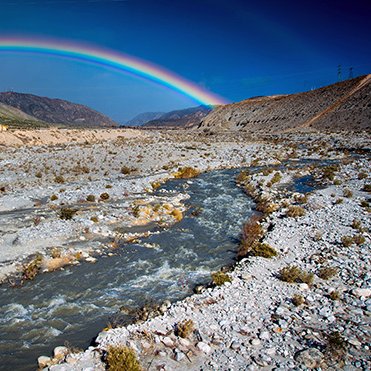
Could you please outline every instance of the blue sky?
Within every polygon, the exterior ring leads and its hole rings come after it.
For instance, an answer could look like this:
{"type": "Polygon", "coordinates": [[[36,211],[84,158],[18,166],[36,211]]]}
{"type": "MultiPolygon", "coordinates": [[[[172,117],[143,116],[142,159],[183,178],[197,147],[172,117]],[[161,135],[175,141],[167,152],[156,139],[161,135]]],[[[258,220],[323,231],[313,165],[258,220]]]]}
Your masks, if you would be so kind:
{"type": "MultiPolygon", "coordinates": [[[[371,28],[370,24],[371,1],[305,1],[169,0],[0,0],[0,37],[14,36],[60,38],[108,48],[144,59],[170,70],[231,101],[238,101],[252,96],[299,92],[322,86],[337,81],[337,66],[341,64],[343,78],[348,78],[349,67],[353,67],[355,76],[371,72],[371,28]]],[[[0,53],[0,91],[11,89],[45,96],[62,98],[87,105],[108,115],[120,122],[124,122],[136,114],[147,111],[165,111],[197,105],[190,98],[148,81],[132,76],[89,64],[48,56],[8,53],[0,53]]]]}

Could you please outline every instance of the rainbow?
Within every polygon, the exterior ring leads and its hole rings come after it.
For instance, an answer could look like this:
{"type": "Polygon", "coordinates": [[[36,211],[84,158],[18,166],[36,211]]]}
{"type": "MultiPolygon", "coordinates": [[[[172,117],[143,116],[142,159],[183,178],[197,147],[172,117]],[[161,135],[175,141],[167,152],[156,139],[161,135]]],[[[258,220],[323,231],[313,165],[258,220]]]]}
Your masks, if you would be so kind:
{"type": "Polygon", "coordinates": [[[191,82],[186,80],[172,72],[146,61],[124,54],[114,51],[97,47],[58,40],[48,40],[20,38],[0,38],[0,52],[15,52],[32,53],[55,56],[77,60],[84,62],[88,62],[122,71],[128,72],[167,87],[184,95],[203,105],[218,105],[228,103],[224,99],[202,88],[191,82]]]}

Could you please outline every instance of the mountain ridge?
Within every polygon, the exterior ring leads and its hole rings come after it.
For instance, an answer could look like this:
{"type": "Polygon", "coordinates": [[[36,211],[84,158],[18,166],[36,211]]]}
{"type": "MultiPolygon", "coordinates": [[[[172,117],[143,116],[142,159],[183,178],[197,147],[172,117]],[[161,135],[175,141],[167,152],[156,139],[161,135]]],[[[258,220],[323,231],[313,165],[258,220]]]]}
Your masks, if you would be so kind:
{"type": "Polygon", "coordinates": [[[39,121],[51,124],[62,124],[83,127],[115,127],[118,125],[113,120],[99,112],[84,105],[75,103],[57,98],[53,98],[43,97],[32,94],[13,92],[4,92],[0,94],[0,103],[10,106],[21,111],[29,116],[34,117],[36,121],[39,121]]]}

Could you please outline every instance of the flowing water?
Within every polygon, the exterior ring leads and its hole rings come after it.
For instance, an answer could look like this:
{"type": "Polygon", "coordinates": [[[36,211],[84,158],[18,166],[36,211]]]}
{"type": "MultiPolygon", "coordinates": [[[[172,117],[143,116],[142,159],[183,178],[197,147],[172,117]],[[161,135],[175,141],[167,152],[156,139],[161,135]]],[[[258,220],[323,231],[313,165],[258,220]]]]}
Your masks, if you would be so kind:
{"type": "Polygon", "coordinates": [[[71,345],[86,348],[91,340],[107,323],[110,317],[122,306],[138,307],[149,301],[178,300],[190,294],[195,283],[207,283],[210,279],[210,272],[232,262],[237,248],[239,234],[242,224],[252,213],[252,202],[234,183],[235,176],[240,170],[221,170],[204,174],[190,181],[182,180],[171,180],[163,186],[162,190],[177,192],[186,192],[191,196],[187,203],[190,208],[183,220],[171,228],[146,238],[139,244],[129,244],[121,246],[116,256],[98,259],[97,264],[84,264],[53,273],[41,275],[19,288],[0,287],[0,370],[34,370],[36,366],[36,358],[40,355],[50,355],[54,346],[63,345],[67,340],[71,345]],[[198,210],[199,215],[192,217],[192,211],[198,210]],[[145,247],[149,242],[154,248],[145,247]]]}

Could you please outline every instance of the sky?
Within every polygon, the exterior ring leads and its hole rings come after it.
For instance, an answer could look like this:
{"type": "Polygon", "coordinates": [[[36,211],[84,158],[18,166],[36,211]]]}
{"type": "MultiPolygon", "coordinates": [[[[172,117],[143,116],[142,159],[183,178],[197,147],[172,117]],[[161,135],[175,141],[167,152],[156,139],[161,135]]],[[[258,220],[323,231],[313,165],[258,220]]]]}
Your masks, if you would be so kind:
{"type": "MultiPolygon", "coordinates": [[[[134,56],[164,68],[232,102],[255,96],[293,93],[308,90],[336,82],[338,78],[338,66],[341,65],[341,79],[349,78],[349,68],[353,67],[353,77],[371,72],[371,1],[263,0],[83,0],[0,0],[0,37],[18,37],[59,39],[101,47],[134,56]]],[[[11,52],[0,52],[0,91],[10,90],[63,99],[87,105],[123,123],[137,114],[149,111],[169,111],[198,105],[193,99],[161,85],[134,75],[113,70],[106,67],[58,57],[11,52]]]]}

